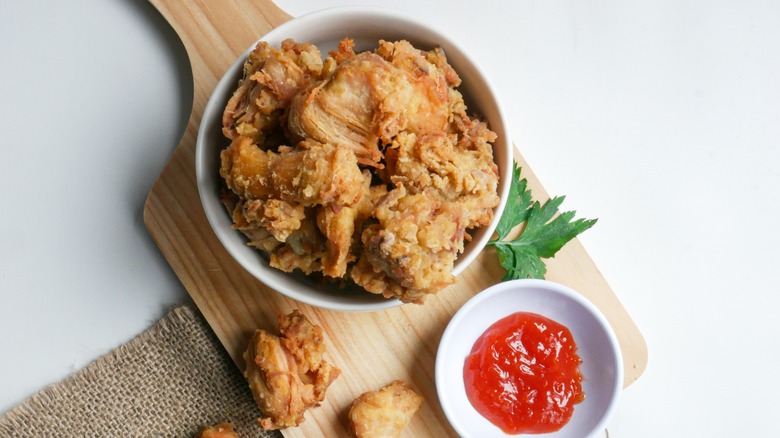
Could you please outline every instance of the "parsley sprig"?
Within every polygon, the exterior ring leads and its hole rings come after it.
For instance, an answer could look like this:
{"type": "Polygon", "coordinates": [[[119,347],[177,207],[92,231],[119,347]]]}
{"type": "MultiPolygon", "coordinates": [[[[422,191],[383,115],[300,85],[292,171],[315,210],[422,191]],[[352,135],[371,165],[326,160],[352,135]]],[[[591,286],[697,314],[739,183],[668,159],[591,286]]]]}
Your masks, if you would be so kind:
{"type": "Polygon", "coordinates": [[[537,201],[533,201],[531,192],[527,187],[527,180],[521,177],[521,169],[515,162],[508,203],[496,229],[497,238],[487,244],[496,247],[500,263],[507,272],[502,281],[524,278],[535,278],[542,279],[546,273],[546,266],[543,259],[551,258],[569,241],[595,224],[598,219],[574,219],[576,211],[567,211],[555,216],[566,196],[555,197],[541,204],[537,201]],[[512,240],[503,241],[514,228],[525,223],[520,235],[512,240]]]}

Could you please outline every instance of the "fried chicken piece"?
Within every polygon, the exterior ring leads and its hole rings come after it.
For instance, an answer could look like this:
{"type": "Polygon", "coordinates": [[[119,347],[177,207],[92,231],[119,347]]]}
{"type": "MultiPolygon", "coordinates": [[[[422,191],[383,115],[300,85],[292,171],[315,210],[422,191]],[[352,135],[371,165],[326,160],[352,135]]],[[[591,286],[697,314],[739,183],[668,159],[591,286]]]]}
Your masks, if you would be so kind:
{"type": "Polygon", "coordinates": [[[338,52],[332,54],[337,59],[338,65],[330,76],[319,84],[301,92],[293,98],[288,117],[288,126],[291,133],[299,138],[309,138],[347,148],[355,152],[361,164],[378,167],[382,156],[378,143],[389,144],[394,136],[404,130],[419,132],[445,129],[449,117],[447,75],[441,72],[436,65],[428,61],[422,52],[413,48],[408,42],[386,43],[380,55],[368,52],[352,55],[351,45],[341,42],[338,52]]]}
{"type": "Polygon", "coordinates": [[[259,42],[244,64],[244,75],[237,89],[227,104],[223,114],[223,134],[231,140],[239,136],[251,137],[255,143],[265,146],[268,135],[279,126],[279,119],[296,93],[324,77],[329,71],[323,63],[320,52],[313,44],[296,42],[288,38],[282,44],[280,49],[273,48],[266,42],[259,42]]]}
{"type": "Polygon", "coordinates": [[[324,398],[327,389],[341,371],[322,359],[325,348],[321,327],[313,325],[299,311],[295,310],[289,314],[280,316],[279,321],[280,337],[258,329],[251,339],[244,355],[246,362],[245,376],[255,399],[264,416],[258,420],[261,427],[265,430],[279,429],[299,425],[304,419],[305,411],[320,404],[324,398]]]}
{"type": "Polygon", "coordinates": [[[364,171],[364,179],[361,196],[354,206],[345,207],[332,204],[321,207],[317,213],[317,219],[318,227],[327,240],[327,250],[322,259],[322,271],[325,275],[335,278],[340,278],[344,276],[347,270],[348,263],[354,260],[352,249],[356,230],[360,230],[364,221],[370,216],[373,209],[371,193],[371,175],[368,171],[364,171]]]}
{"type": "Polygon", "coordinates": [[[394,65],[411,72],[418,72],[427,66],[429,79],[438,81],[439,85],[436,89],[441,95],[437,98],[448,103],[448,126],[445,130],[408,129],[395,137],[393,145],[397,148],[397,156],[390,158],[394,161],[400,160],[400,166],[395,167],[389,174],[400,174],[393,183],[405,183],[412,190],[434,183],[447,200],[466,195],[479,195],[487,206],[479,208],[481,212],[469,227],[486,224],[492,216],[492,210],[498,203],[497,191],[498,170],[493,158],[492,142],[496,140],[496,134],[487,128],[487,124],[477,119],[473,120],[466,115],[466,106],[462,96],[455,88],[462,82],[448,62],[442,49],[438,47],[430,51],[418,50],[405,40],[392,43],[381,41],[377,52],[394,65]],[[436,66],[431,70],[430,65],[436,66]]]}
{"type": "Polygon", "coordinates": [[[279,245],[270,255],[269,265],[274,268],[286,272],[291,272],[298,270],[308,275],[322,270],[322,253],[298,253],[290,245],[279,245]]]}
{"type": "Polygon", "coordinates": [[[316,214],[309,208],[305,212],[299,228],[288,236],[284,243],[274,248],[270,255],[270,266],[286,272],[292,272],[298,268],[307,275],[322,270],[322,260],[328,249],[328,241],[318,228],[316,214]]]}
{"type": "Polygon", "coordinates": [[[472,119],[464,115],[455,115],[455,124],[462,133],[459,137],[456,147],[461,153],[455,161],[459,166],[474,166],[467,170],[470,179],[474,184],[467,184],[468,194],[461,196],[458,200],[470,214],[467,226],[468,229],[489,224],[493,217],[494,208],[501,202],[498,193],[498,184],[499,172],[493,156],[492,142],[496,141],[497,135],[489,129],[486,123],[476,119],[472,119]]]}
{"type": "Polygon", "coordinates": [[[234,430],[232,425],[228,423],[219,423],[219,424],[202,428],[193,438],[239,438],[238,434],[234,430]]]}
{"type": "Polygon", "coordinates": [[[406,382],[398,380],[378,390],[364,393],[352,403],[348,416],[350,432],[357,438],[385,438],[400,437],[401,432],[418,410],[425,398],[415,392],[406,382]]]}
{"type": "Polygon", "coordinates": [[[354,249],[356,238],[355,233],[362,230],[362,223],[372,215],[374,201],[387,191],[383,186],[371,188],[371,174],[365,171],[361,197],[353,206],[339,206],[335,204],[328,204],[318,207],[315,214],[314,209],[307,209],[301,222],[301,227],[289,236],[285,244],[274,248],[271,252],[270,266],[288,272],[298,269],[307,274],[319,271],[332,278],[341,278],[345,276],[349,263],[355,260],[354,249]]]}
{"type": "Polygon", "coordinates": [[[421,51],[405,40],[391,42],[380,40],[376,53],[392,65],[405,73],[405,80],[400,84],[409,84],[408,88],[395,91],[387,97],[388,102],[383,102],[383,110],[387,112],[402,112],[406,123],[399,127],[406,132],[419,133],[442,130],[449,119],[449,88],[460,84],[460,79],[446,60],[440,47],[432,52],[421,51]]]}
{"type": "Polygon", "coordinates": [[[291,133],[301,139],[310,138],[351,150],[356,154],[362,164],[378,163],[381,158],[381,153],[377,145],[379,137],[374,126],[374,119],[377,108],[382,99],[377,90],[377,84],[387,83],[393,72],[389,64],[380,57],[370,53],[363,53],[341,63],[330,77],[316,86],[296,95],[291,104],[288,119],[288,126],[291,133]]]}
{"type": "Polygon", "coordinates": [[[340,205],[353,205],[362,193],[363,176],[358,166],[355,154],[348,150],[312,141],[301,142],[296,148],[280,148],[279,152],[264,151],[255,145],[250,138],[241,136],[233,140],[230,146],[221,152],[221,161],[220,174],[230,189],[244,199],[265,199],[272,198],[305,206],[333,203],[340,205]]]}
{"type": "Polygon", "coordinates": [[[281,244],[265,227],[259,227],[251,222],[245,217],[244,208],[246,201],[240,198],[236,194],[229,190],[223,189],[220,194],[220,200],[232,218],[233,224],[233,229],[239,230],[247,237],[249,241],[248,245],[258,248],[268,253],[281,244]]]}
{"type": "Polygon", "coordinates": [[[304,210],[304,206],[299,204],[291,204],[281,200],[275,199],[262,200],[256,199],[252,199],[243,203],[243,207],[240,212],[247,224],[247,227],[258,228],[263,228],[279,242],[285,242],[290,235],[301,227],[301,221],[305,218],[304,210]]]}
{"type": "Polygon", "coordinates": [[[355,227],[355,217],[358,211],[356,208],[348,207],[326,206],[318,210],[317,217],[318,226],[327,239],[327,251],[322,258],[322,272],[326,275],[335,278],[343,277],[346,272],[348,263],[354,260],[350,253],[355,227]]]}
{"type": "Polygon", "coordinates": [[[341,371],[323,359],[325,347],[322,327],[311,324],[305,316],[298,311],[294,311],[289,314],[280,318],[279,329],[282,335],[281,340],[282,345],[291,353],[295,360],[303,383],[312,385],[315,398],[323,400],[327,389],[333,381],[337,378],[341,371]]]}
{"type": "Polygon", "coordinates": [[[432,189],[409,195],[404,186],[400,185],[382,198],[373,211],[378,223],[367,226],[361,236],[364,248],[361,258],[351,271],[352,279],[366,290],[389,298],[398,297],[404,302],[422,303],[427,295],[437,292],[455,281],[451,272],[457,254],[463,250],[465,224],[468,214],[459,203],[445,201],[432,189]]]}
{"type": "Polygon", "coordinates": [[[301,142],[296,148],[280,148],[279,152],[264,151],[254,145],[248,137],[238,137],[222,153],[222,165],[220,171],[228,187],[245,200],[231,210],[235,227],[250,236],[251,244],[270,253],[270,266],[288,272],[298,269],[307,274],[325,269],[326,276],[342,277],[346,271],[354,226],[360,211],[365,216],[366,206],[355,208],[361,199],[367,198],[371,174],[360,172],[355,155],[351,151],[312,141],[301,142]],[[322,205],[321,214],[304,211],[307,206],[322,205]]]}
{"type": "Polygon", "coordinates": [[[498,180],[498,169],[493,159],[492,148],[487,140],[496,136],[483,125],[471,129],[476,133],[472,136],[462,136],[460,140],[456,134],[448,135],[442,131],[416,135],[412,133],[402,133],[397,136],[392,146],[396,151],[393,166],[396,173],[389,178],[395,184],[403,184],[412,194],[434,187],[444,200],[461,202],[469,215],[464,226],[468,229],[489,223],[493,216],[493,209],[498,205],[500,200],[497,194],[498,180]]]}

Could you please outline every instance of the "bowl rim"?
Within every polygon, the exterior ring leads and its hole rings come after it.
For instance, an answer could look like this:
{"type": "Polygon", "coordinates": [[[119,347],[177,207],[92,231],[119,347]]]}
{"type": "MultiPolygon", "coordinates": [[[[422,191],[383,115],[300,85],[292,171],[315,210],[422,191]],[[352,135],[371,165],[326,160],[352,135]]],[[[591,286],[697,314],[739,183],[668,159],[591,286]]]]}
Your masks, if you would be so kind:
{"type": "MultiPolygon", "coordinates": [[[[464,325],[469,314],[479,306],[499,295],[510,293],[522,293],[523,290],[539,289],[562,298],[581,307],[590,314],[602,329],[614,354],[609,359],[615,367],[615,380],[608,394],[609,402],[602,416],[587,434],[591,436],[604,428],[617,409],[623,389],[624,367],[622,352],[617,335],[606,317],[595,304],[586,297],[572,288],[553,281],[542,279],[519,279],[502,282],[489,287],[471,297],[451,318],[440,339],[434,368],[437,397],[445,416],[453,428],[462,436],[468,436],[468,431],[461,430],[461,425],[453,406],[446,397],[447,383],[444,378],[452,363],[446,363],[443,359],[451,343],[456,341],[453,336],[459,326],[464,325]]],[[[510,308],[505,315],[525,311],[522,308],[510,308]]],[[[473,329],[481,335],[487,327],[473,329]]],[[[578,347],[584,344],[579,340],[578,347]]],[[[534,312],[546,317],[544,313],[534,312]]],[[[496,322],[500,317],[490,323],[496,322]]]]}
{"type": "Polygon", "coordinates": [[[499,169],[499,204],[494,210],[494,219],[485,226],[479,239],[469,243],[475,250],[459,254],[451,273],[456,277],[466,269],[483,250],[494,233],[506,205],[511,184],[514,150],[505,109],[497,92],[489,77],[475,61],[473,56],[464,49],[453,36],[419,18],[388,7],[370,6],[336,6],[313,11],[291,19],[274,28],[256,40],[238,56],[223,74],[211,92],[202,113],[195,144],[195,172],[200,201],[212,230],[229,255],[246,271],[255,278],[278,293],[303,303],[331,310],[354,311],[366,311],[383,310],[404,304],[397,298],[360,302],[350,302],[346,299],[334,301],[326,297],[311,295],[308,291],[292,290],[275,279],[256,272],[256,267],[236,256],[227,237],[217,222],[215,209],[211,207],[213,194],[207,191],[209,169],[206,168],[206,123],[221,115],[220,106],[224,97],[222,91],[232,83],[233,76],[241,70],[246,59],[258,42],[265,40],[284,39],[291,29],[297,29],[346,14],[357,17],[387,18],[419,27],[432,36],[440,38],[447,51],[457,53],[480,80],[497,112],[494,121],[499,122],[506,144],[502,163],[494,154],[494,160],[499,169]]]}

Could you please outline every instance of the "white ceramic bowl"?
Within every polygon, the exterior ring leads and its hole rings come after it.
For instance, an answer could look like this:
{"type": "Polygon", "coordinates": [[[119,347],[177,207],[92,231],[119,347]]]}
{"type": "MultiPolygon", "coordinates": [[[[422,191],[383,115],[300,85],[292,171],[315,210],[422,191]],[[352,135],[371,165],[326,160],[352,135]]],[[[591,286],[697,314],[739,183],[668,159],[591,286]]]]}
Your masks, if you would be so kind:
{"type": "MultiPolygon", "coordinates": [[[[455,263],[453,273],[457,276],[472,262],[490,238],[506,202],[510,184],[512,160],[512,148],[506,121],[497,96],[484,75],[453,39],[431,28],[421,20],[414,19],[392,10],[369,7],[342,7],[319,11],[290,20],[261,38],[277,48],[285,38],[315,43],[323,54],[336,48],[339,41],[345,37],[354,39],[356,51],[374,49],[380,39],[391,40],[406,39],[418,48],[429,49],[440,46],[445,50],[448,60],[462,78],[463,84],[459,87],[470,110],[481,114],[498,137],[494,145],[494,156],[500,172],[499,192],[502,202],[496,209],[493,223],[473,233],[473,237],[455,263]]],[[[268,286],[287,296],[310,305],[339,310],[376,310],[398,306],[402,303],[396,299],[389,300],[363,291],[346,292],[324,288],[315,284],[303,275],[290,274],[271,268],[257,250],[247,246],[245,236],[231,228],[232,222],[219,200],[219,152],[230,143],[223,136],[221,119],[224,106],[234,91],[242,74],[243,62],[255,45],[254,43],[229,69],[217,85],[205,108],[196,144],[196,174],[200,197],[206,214],[215,233],[226,249],[244,269],[268,286]]]]}
{"type": "Polygon", "coordinates": [[[570,330],[578,347],[578,353],[582,361],[580,368],[583,378],[584,401],[576,405],[571,420],[557,432],[540,435],[546,438],[581,438],[602,434],[608,419],[616,409],[623,384],[623,364],[620,348],[614,332],[607,320],[595,306],[578,292],[554,282],[528,279],[499,283],[474,296],[453,316],[440,341],[435,364],[436,384],[439,400],[451,425],[462,437],[517,437],[505,433],[477,412],[468,400],[463,379],[464,362],[478,337],[489,327],[501,318],[520,311],[537,313],[564,325],[570,330]]]}

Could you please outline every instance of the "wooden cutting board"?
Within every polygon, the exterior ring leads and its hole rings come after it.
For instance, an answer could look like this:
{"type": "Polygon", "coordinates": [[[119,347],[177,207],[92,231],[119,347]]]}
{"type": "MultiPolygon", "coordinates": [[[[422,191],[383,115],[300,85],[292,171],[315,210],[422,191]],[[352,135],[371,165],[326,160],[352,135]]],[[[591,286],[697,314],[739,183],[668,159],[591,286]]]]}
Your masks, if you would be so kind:
{"type": "MultiPolygon", "coordinates": [[[[277,314],[298,308],[313,322],[322,326],[325,332],[329,359],[344,371],[342,376],[332,385],[322,406],[308,412],[302,426],[282,431],[286,437],[326,436],[345,436],[346,409],[361,392],[380,387],[395,379],[407,380],[425,396],[426,401],[405,432],[405,436],[455,436],[437,401],[434,374],[435,355],[440,338],[450,318],[465,301],[479,291],[500,281],[503,274],[494,251],[486,250],[458,279],[455,285],[428,299],[425,305],[406,305],[385,311],[362,313],[330,311],[304,305],[275,293],[246,272],[230,257],[211,230],[200,203],[195,178],[195,142],[203,110],[213,89],[223,74],[242,52],[268,31],[291,18],[268,0],[197,1],[193,0],[150,0],[180,36],[189,56],[194,82],[194,99],[192,113],[181,143],[151,190],[144,209],[144,221],[154,240],[237,365],[243,369],[242,355],[250,335],[258,328],[276,330],[277,314]]],[[[600,308],[615,329],[621,345],[625,366],[625,387],[636,380],[644,370],[647,360],[646,345],[641,334],[579,241],[569,243],[548,265],[547,279],[567,285],[584,294],[600,308]]],[[[514,155],[537,198],[544,201],[548,196],[518,152],[514,155]]]]}

